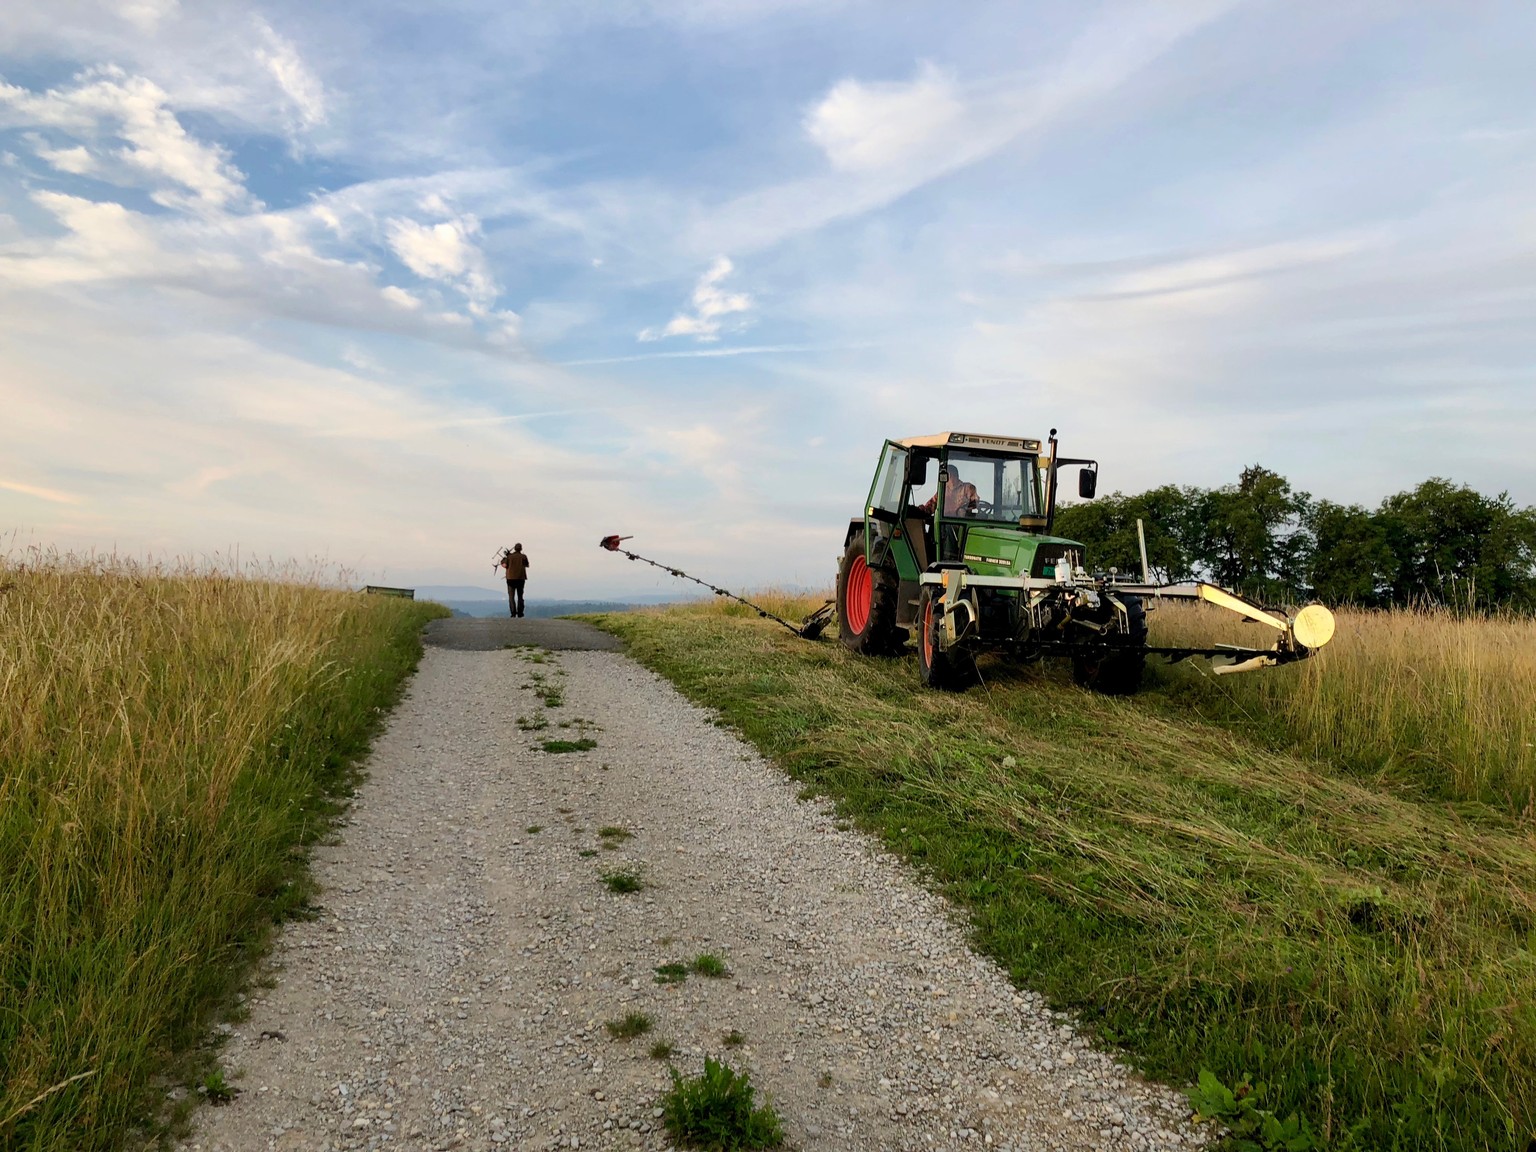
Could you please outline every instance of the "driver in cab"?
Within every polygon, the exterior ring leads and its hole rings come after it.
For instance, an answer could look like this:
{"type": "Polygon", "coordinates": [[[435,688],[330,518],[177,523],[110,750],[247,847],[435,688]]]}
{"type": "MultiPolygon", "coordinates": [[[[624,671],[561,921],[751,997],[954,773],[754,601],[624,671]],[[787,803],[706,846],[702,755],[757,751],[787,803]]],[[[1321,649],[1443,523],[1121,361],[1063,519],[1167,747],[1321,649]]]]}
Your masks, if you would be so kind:
{"type": "MultiPolygon", "coordinates": [[[[970,516],[976,512],[979,504],[979,492],[975,485],[961,480],[957,475],[953,475],[945,487],[944,517],[970,516]]],[[[936,491],[933,496],[920,508],[924,514],[931,514],[936,506],[938,495],[936,491]]]]}

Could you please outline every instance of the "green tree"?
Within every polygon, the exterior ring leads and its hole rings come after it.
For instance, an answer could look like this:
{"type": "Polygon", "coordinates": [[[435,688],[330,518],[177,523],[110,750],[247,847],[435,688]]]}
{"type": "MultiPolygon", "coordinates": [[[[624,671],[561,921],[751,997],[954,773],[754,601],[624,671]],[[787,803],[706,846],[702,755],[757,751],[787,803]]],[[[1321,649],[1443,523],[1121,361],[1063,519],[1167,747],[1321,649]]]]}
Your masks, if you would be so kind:
{"type": "Polygon", "coordinates": [[[1472,608],[1506,605],[1526,609],[1536,607],[1536,510],[1516,508],[1506,492],[1491,498],[1437,476],[1411,490],[1386,498],[1379,513],[1397,564],[1391,595],[1396,604],[1427,601],[1472,608]]]}
{"type": "Polygon", "coordinates": [[[1084,544],[1091,567],[1101,571],[1113,567],[1139,576],[1141,570],[1137,520],[1144,522],[1149,564],[1155,580],[1178,581],[1194,575],[1188,541],[1191,534],[1191,513],[1200,490],[1167,485],[1135,495],[1116,493],[1088,503],[1076,503],[1058,508],[1053,533],[1084,544]]]}
{"type": "Polygon", "coordinates": [[[1311,536],[1308,582],[1313,596],[1327,603],[1379,607],[1389,603],[1397,569],[1397,559],[1390,545],[1385,518],[1357,505],[1340,505],[1324,500],[1313,505],[1306,518],[1306,527],[1311,536]]]}
{"type": "Polygon", "coordinates": [[[1284,476],[1255,464],[1243,470],[1237,484],[1203,492],[1192,513],[1195,538],[1191,540],[1193,560],[1219,583],[1268,600],[1292,598],[1302,593],[1312,543],[1304,521],[1312,499],[1305,493],[1295,492],[1284,476]]]}

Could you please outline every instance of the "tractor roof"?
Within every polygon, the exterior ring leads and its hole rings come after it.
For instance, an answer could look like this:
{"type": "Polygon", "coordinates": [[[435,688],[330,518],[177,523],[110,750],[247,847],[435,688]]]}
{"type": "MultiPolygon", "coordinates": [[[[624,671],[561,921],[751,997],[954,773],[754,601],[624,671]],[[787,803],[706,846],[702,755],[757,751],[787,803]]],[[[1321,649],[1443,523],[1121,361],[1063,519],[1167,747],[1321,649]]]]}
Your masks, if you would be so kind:
{"type": "Polygon", "coordinates": [[[1032,439],[953,432],[942,432],[932,435],[915,437],[894,441],[898,445],[905,448],[940,448],[950,446],[961,446],[982,449],[1038,453],[1041,449],[1041,441],[1032,439]]]}

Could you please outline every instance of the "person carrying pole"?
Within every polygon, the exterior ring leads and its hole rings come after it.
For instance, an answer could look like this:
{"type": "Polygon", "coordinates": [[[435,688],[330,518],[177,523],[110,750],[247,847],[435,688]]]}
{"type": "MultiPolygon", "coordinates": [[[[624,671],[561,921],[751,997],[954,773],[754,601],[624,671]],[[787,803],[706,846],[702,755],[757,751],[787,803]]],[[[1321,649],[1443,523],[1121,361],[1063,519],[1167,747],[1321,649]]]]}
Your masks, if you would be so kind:
{"type": "Polygon", "coordinates": [[[504,552],[499,567],[504,569],[508,592],[510,617],[523,617],[525,613],[524,590],[530,562],[520,543],[516,543],[511,550],[504,552]]]}

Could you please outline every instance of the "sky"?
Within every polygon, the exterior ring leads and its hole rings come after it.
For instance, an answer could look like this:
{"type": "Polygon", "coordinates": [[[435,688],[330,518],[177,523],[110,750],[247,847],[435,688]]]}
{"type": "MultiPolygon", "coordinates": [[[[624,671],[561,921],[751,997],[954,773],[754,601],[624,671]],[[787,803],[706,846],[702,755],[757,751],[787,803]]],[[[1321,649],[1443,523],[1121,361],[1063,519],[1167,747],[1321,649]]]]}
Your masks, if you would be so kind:
{"type": "Polygon", "coordinates": [[[1099,459],[1101,491],[1228,483],[1259,462],[1316,496],[1371,505],[1434,474],[1536,505],[1536,7],[1528,3],[1210,0],[932,4],[892,0],[485,0],[239,3],[234,0],[13,0],[0,6],[0,550],[52,549],[210,562],[298,563],[364,582],[495,586],[494,553],[516,541],[531,555],[530,595],[617,597],[671,591],[671,578],[597,549],[600,536],[623,532],[640,552],[739,588],[830,586],[848,519],[860,511],[883,440],[952,429],[1038,438],[1059,427],[1063,454],[1099,459]]]}

